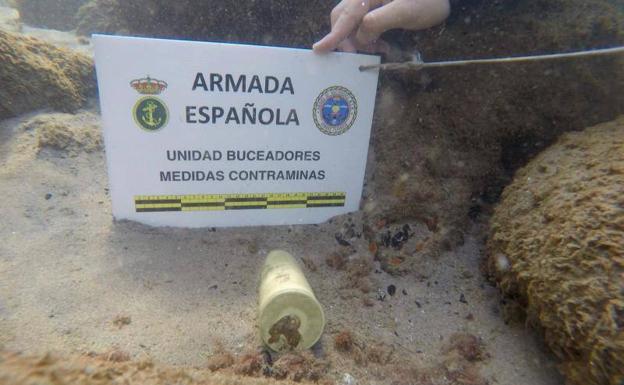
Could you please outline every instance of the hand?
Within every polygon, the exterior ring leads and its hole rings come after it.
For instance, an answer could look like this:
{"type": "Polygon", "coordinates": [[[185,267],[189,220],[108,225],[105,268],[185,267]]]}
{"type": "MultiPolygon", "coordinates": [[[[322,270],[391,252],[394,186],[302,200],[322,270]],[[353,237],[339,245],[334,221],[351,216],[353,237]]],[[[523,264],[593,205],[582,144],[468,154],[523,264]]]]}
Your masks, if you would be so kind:
{"type": "Polygon", "coordinates": [[[364,51],[369,52],[387,52],[387,44],[378,37],[387,30],[398,28],[413,30],[425,29],[441,23],[448,15],[450,11],[449,0],[343,0],[331,11],[331,32],[318,42],[313,45],[313,50],[319,53],[332,51],[336,49],[348,52],[364,51]]]}

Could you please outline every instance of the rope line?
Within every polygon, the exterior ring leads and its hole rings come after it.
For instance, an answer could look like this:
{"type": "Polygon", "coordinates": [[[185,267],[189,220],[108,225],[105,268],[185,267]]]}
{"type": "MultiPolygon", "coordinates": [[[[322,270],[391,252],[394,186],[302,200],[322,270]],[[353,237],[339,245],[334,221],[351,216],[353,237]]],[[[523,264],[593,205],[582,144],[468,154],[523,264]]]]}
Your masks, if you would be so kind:
{"type": "Polygon", "coordinates": [[[360,72],[373,69],[390,70],[420,70],[424,68],[460,66],[478,64],[488,64],[509,63],[554,60],[568,58],[618,54],[619,53],[624,53],[624,46],[610,48],[580,51],[576,52],[513,57],[482,59],[462,60],[449,61],[427,62],[420,61],[418,58],[412,61],[399,63],[396,62],[371,65],[363,65],[359,67],[360,72]]]}

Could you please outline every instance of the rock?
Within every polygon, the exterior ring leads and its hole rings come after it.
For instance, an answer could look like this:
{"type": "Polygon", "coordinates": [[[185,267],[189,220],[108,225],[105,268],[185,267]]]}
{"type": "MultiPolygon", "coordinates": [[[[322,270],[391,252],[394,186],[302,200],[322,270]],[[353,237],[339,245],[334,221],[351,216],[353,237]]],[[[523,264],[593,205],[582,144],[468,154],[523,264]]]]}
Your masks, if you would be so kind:
{"type": "Polygon", "coordinates": [[[331,2],[320,4],[316,2],[295,2],[284,0],[265,2],[250,0],[241,0],[234,2],[226,2],[211,0],[199,2],[192,0],[169,1],[161,0],[91,0],[90,5],[82,10],[79,19],[79,32],[86,35],[96,32],[109,32],[122,30],[135,35],[203,40],[276,45],[308,48],[329,29],[329,16],[332,6],[331,2]]]}
{"type": "Polygon", "coordinates": [[[16,9],[12,8],[1,2],[0,3],[0,29],[10,32],[20,32],[21,28],[19,13],[16,9]]]}
{"type": "MultiPolygon", "coordinates": [[[[84,112],[77,115],[56,113],[58,114],[45,114],[39,115],[24,123],[21,127],[25,130],[32,131],[36,134],[38,150],[50,149],[64,152],[71,156],[77,155],[81,151],[89,153],[102,150],[103,146],[102,139],[96,114],[88,112],[84,112]]],[[[123,322],[130,321],[125,318],[119,318],[116,322],[122,322],[118,326],[123,325],[123,322]]]]}
{"type": "Polygon", "coordinates": [[[23,22],[32,26],[39,27],[62,30],[73,30],[76,24],[75,16],[78,10],[87,0],[16,0],[16,5],[19,10],[23,22]]]}
{"type": "Polygon", "coordinates": [[[112,34],[118,34],[125,35],[130,34],[121,13],[117,0],[91,0],[81,6],[76,16],[77,22],[76,30],[77,34],[84,36],[89,36],[95,33],[112,34]]]}
{"type": "Polygon", "coordinates": [[[617,120],[592,127],[580,132],[565,134],[554,144],[517,172],[512,184],[506,188],[491,220],[491,233],[488,243],[488,271],[508,299],[515,300],[524,308],[529,322],[543,331],[546,343],[562,361],[561,369],[571,384],[603,384],[620,385],[624,380],[624,115],[617,120]]]}
{"type": "Polygon", "coordinates": [[[62,31],[39,28],[34,28],[24,27],[21,32],[23,36],[27,36],[52,45],[58,48],[66,49],[73,53],[85,55],[90,58],[94,58],[94,50],[90,40],[82,36],[78,36],[72,31],[62,31]]]}
{"type": "Polygon", "coordinates": [[[0,96],[0,120],[40,108],[50,108],[66,112],[72,112],[81,107],[89,96],[94,94],[96,87],[94,66],[91,59],[64,49],[60,49],[36,39],[12,34],[4,31],[0,31],[0,96]]]}
{"type": "MultiPolygon", "coordinates": [[[[478,223],[488,216],[503,187],[515,170],[563,133],[613,119],[624,112],[624,70],[624,55],[608,57],[550,62],[432,69],[418,72],[381,72],[372,138],[374,161],[368,164],[364,207],[372,208],[366,212],[367,222],[373,227],[382,220],[389,226],[398,223],[424,223],[434,233],[425,248],[415,253],[409,249],[393,252],[398,256],[437,254],[461,245],[467,228],[473,223],[478,223]],[[483,215],[473,218],[475,204],[483,215]]],[[[624,9],[607,0],[573,0],[502,2],[479,0],[467,2],[452,1],[452,13],[445,25],[420,33],[389,33],[387,39],[397,45],[404,56],[420,52],[424,61],[499,57],[571,51],[624,44],[624,9]],[[470,24],[463,22],[470,16],[470,24]]],[[[410,266],[410,260],[405,260],[401,265],[410,266]]]]}
{"type": "MultiPolygon", "coordinates": [[[[103,141],[101,135],[99,114],[93,111],[81,110],[74,114],[60,113],[42,113],[30,114],[20,118],[14,129],[17,135],[15,146],[16,150],[7,156],[7,160],[4,164],[3,171],[18,170],[25,160],[37,157],[45,159],[75,157],[82,153],[100,152],[103,148],[103,141]]],[[[52,194],[45,196],[46,200],[52,198],[52,194]]]]}

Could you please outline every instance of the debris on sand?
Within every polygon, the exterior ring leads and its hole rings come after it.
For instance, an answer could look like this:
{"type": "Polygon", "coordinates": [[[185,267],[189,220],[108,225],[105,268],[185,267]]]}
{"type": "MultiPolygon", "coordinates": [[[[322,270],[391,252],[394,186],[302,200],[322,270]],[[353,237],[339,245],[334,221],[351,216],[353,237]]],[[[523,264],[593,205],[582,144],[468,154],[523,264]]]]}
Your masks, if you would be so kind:
{"type": "Polygon", "coordinates": [[[324,378],[327,373],[329,365],[323,360],[315,358],[310,352],[289,352],[279,357],[275,362],[272,368],[271,377],[281,380],[286,379],[296,382],[307,381],[316,382],[324,378]]]}
{"type": "MultiPolygon", "coordinates": [[[[311,351],[280,353],[273,359],[265,350],[256,350],[237,356],[226,351],[218,344],[216,353],[208,359],[206,368],[164,365],[144,360],[133,361],[128,354],[116,348],[104,354],[93,353],[86,356],[46,354],[41,356],[32,356],[0,351],[0,383],[23,385],[38,383],[65,383],[71,379],[72,384],[85,385],[89,384],[110,385],[120,383],[150,385],[160,385],[164,383],[178,383],[188,385],[212,384],[216,385],[236,383],[242,385],[269,384],[276,380],[285,385],[296,383],[309,384],[313,383],[334,384],[344,377],[330,371],[330,363],[326,359],[314,356],[311,351]]],[[[480,338],[472,335],[460,333],[452,336],[444,349],[438,363],[432,366],[423,367],[396,354],[393,347],[379,343],[369,345],[363,340],[357,341],[348,330],[336,336],[343,354],[365,370],[375,373],[375,377],[397,385],[409,384],[416,385],[436,384],[445,385],[485,385],[489,383],[479,374],[479,363],[488,357],[480,338]]]]}
{"type": "Polygon", "coordinates": [[[334,346],[337,351],[344,352],[348,352],[352,350],[353,346],[353,339],[350,332],[346,330],[344,330],[338,334],[334,338],[334,346]]]}
{"type": "Polygon", "coordinates": [[[125,362],[130,360],[130,354],[124,351],[117,348],[111,350],[110,351],[99,356],[99,357],[111,362],[125,362]]]}
{"type": "Polygon", "coordinates": [[[130,316],[124,315],[117,315],[113,320],[113,325],[117,327],[119,329],[121,329],[126,326],[131,324],[132,321],[130,316]]]}
{"type": "Polygon", "coordinates": [[[447,355],[457,353],[464,359],[471,362],[481,361],[487,358],[487,354],[484,347],[482,340],[478,337],[472,334],[466,333],[456,333],[451,336],[447,345],[443,348],[443,352],[447,355]]]}
{"type": "Polygon", "coordinates": [[[344,270],[345,267],[347,262],[347,258],[346,254],[342,251],[335,251],[327,256],[325,260],[326,264],[330,267],[336,270],[344,270]]]}
{"type": "Polygon", "coordinates": [[[208,358],[207,367],[212,371],[217,371],[223,369],[228,368],[234,365],[235,361],[234,357],[228,352],[221,352],[213,355],[208,358]]]}
{"type": "Polygon", "coordinates": [[[50,149],[64,152],[71,156],[75,156],[81,151],[89,153],[102,150],[103,145],[100,131],[93,113],[87,112],[83,112],[76,115],[60,113],[44,114],[39,115],[27,121],[20,127],[24,130],[34,132],[36,137],[38,150],[50,149]]]}

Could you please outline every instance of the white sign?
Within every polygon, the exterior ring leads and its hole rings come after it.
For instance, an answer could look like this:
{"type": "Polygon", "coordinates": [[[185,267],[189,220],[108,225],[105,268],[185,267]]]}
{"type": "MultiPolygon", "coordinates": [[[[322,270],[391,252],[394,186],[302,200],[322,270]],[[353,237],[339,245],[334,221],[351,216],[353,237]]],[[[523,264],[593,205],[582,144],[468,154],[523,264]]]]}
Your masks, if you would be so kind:
{"type": "Polygon", "coordinates": [[[380,63],[376,56],[341,53],[318,55],[308,50],[227,44],[105,36],[94,37],[98,81],[114,217],[160,226],[234,226],[320,223],[336,215],[359,210],[378,76],[378,71],[360,71],[358,66],[380,63]]]}

